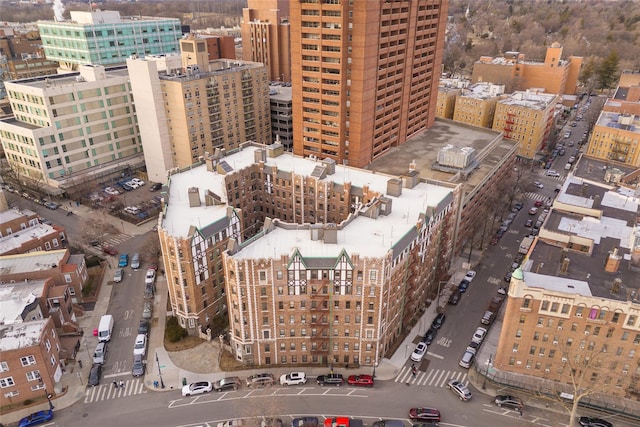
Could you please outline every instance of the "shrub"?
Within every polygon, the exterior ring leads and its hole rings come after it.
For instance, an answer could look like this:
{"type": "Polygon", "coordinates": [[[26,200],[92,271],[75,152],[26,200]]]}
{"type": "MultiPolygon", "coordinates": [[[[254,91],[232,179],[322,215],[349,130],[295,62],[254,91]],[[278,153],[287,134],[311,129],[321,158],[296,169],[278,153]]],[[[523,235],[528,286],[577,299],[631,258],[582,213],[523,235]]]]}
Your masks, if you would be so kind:
{"type": "Polygon", "coordinates": [[[187,336],[187,331],[185,328],[181,327],[176,317],[168,317],[166,324],[166,331],[165,329],[166,338],[171,342],[176,342],[187,336]]]}

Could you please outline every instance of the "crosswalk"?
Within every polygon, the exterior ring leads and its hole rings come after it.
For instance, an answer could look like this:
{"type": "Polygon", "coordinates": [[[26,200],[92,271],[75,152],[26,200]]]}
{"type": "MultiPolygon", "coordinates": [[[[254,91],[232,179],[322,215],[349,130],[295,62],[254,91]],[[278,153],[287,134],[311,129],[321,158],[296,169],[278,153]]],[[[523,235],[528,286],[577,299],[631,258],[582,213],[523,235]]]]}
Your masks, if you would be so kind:
{"type": "Polygon", "coordinates": [[[447,370],[435,369],[429,370],[426,372],[419,372],[414,378],[411,372],[411,367],[404,366],[394,380],[394,382],[403,383],[407,383],[420,386],[441,387],[445,387],[448,380],[455,379],[467,385],[468,383],[466,372],[447,370]]]}
{"type": "Polygon", "coordinates": [[[100,401],[125,397],[147,393],[147,391],[145,387],[143,378],[137,378],[133,379],[130,379],[124,382],[124,387],[115,388],[112,383],[105,380],[104,384],[94,387],[87,387],[84,403],[94,403],[100,401]]]}
{"type": "Polygon", "coordinates": [[[535,201],[538,200],[546,201],[550,198],[547,196],[546,196],[533,192],[526,192],[528,193],[524,193],[524,197],[535,201]]]}
{"type": "Polygon", "coordinates": [[[105,244],[111,246],[116,246],[125,242],[132,238],[132,236],[124,233],[118,233],[120,234],[113,235],[109,235],[109,237],[105,236],[102,238],[103,244],[105,244]]]}

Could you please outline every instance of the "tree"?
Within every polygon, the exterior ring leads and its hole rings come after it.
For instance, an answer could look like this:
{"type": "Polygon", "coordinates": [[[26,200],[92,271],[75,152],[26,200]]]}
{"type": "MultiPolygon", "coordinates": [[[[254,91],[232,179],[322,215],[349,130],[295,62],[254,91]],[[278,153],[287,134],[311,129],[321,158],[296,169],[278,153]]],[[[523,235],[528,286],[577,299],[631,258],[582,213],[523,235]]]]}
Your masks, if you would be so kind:
{"type": "Polygon", "coordinates": [[[576,344],[570,337],[566,342],[558,345],[554,343],[554,350],[557,346],[561,357],[561,365],[557,366],[557,379],[555,383],[559,388],[555,387],[552,396],[548,393],[541,393],[539,397],[551,399],[563,406],[570,416],[568,426],[575,425],[579,405],[581,401],[590,396],[601,393],[606,393],[605,388],[608,380],[602,380],[603,371],[612,372],[603,367],[608,357],[605,344],[589,341],[586,337],[576,344]]]}
{"type": "Polygon", "coordinates": [[[596,71],[598,78],[599,87],[602,89],[612,89],[617,81],[617,76],[619,60],[619,56],[614,49],[600,64],[596,71]]]}

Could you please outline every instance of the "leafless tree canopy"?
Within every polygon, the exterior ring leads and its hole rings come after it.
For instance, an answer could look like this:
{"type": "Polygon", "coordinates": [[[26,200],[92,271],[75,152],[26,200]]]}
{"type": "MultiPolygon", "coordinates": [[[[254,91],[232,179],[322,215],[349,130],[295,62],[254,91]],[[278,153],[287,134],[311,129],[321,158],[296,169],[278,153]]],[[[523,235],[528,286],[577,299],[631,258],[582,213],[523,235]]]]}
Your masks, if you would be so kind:
{"type": "Polygon", "coordinates": [[[563,57],[580,56],[602,62],[614,49],[620,58],[619,69],[624,70],[640,70],[640,57],[637,53],[640,33],[640,1],[620,1],[612,2],[592,0],[573,2],[558,0],[537,1],[529,0],[451,0],[449,11],[450,20],[448,28],[445,58],[445,70],[455,73],[470,74],[474,62],[481,56],[499,56],[508,51],[518,51],[525,54],[527,59],[539,61],[544,59],[546,48],[552,43],[557,41],[563,45],[563,57]]]}

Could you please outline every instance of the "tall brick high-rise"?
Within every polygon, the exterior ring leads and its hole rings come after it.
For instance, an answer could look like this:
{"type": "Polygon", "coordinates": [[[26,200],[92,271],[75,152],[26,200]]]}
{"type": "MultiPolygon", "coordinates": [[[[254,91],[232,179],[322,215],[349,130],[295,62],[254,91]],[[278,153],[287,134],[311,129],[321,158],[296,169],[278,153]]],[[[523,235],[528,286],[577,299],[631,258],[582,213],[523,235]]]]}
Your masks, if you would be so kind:
{"type": "Polygon", "coordinates": [[[356,167],[362,167],[404,142],[413,135],[431,126],[434,122],[438,87],[445,35],[448,0],[377,1],[359,0],[292,0],[289,5],[291,32],[291,59],[293,104],[294,154],[327,158],[356,167]]]}

